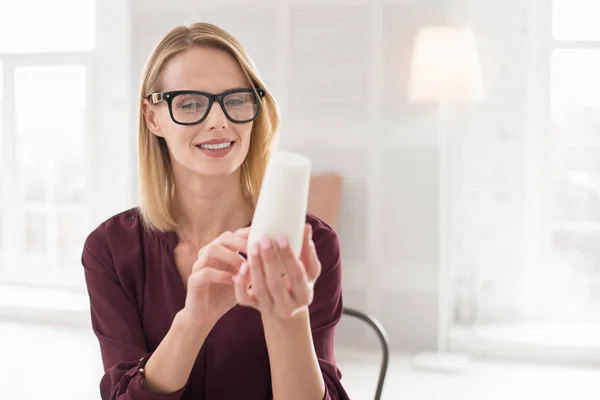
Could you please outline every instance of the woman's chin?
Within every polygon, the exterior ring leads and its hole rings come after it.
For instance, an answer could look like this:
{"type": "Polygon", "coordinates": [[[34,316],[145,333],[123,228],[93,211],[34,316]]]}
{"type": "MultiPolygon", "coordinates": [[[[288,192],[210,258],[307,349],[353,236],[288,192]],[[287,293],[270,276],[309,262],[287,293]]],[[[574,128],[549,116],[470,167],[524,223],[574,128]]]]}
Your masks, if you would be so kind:
{"type": "Polygon", "coordinates": [[[207,177],[226,177],[234,174],[239,168],[241,164],[237,162],[233,159],[227,160],[222,159],[218,161],[212,161],[212,160],[200,162],[195,164],[191,169],[199,175],[207,177]]]}

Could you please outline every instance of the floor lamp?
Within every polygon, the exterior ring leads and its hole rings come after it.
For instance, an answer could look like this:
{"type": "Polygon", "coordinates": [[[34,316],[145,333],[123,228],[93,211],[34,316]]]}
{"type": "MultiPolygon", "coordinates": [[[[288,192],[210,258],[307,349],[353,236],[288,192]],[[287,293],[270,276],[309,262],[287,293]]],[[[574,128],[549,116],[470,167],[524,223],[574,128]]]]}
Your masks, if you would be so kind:
{"type": "Polygon", "coordinates": [[[452,315],[453,296],[451,292],[453,287],[452,276],[448,262],[449,250],[449,204],[447,152],[447,137],[446,133],[449,107],[459,105],[465,105],[483,101],[484,95],[481,69],[474,32],[469,26],[428,26],[420,28],[417,33],[414,45],[408,85],[408,100],[412,103],[437,104],[439,116],[439,181],[440,187],[439,210],[440,222],[439,227],[440,241],[438,269],[438,313],[437,352],[421,353],[416,356],[414,365],[419,368],[432,369],[449,372],[458,372],[465,368],[467,359],[448,352],[449,332],[452,315]]]}

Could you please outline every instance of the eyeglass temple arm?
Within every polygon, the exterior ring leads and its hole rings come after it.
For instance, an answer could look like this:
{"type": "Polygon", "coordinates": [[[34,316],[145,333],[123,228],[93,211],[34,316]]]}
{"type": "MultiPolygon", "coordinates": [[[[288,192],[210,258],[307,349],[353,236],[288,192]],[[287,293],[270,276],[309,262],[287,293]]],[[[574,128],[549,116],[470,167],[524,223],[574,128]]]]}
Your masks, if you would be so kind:
{"type": "Polygon", "coordinates": [[[162,93],[153,93],[148,96],[148,100],[152,102],[154,104],[156,104],[164,100],[163,95],[162,93]]]}

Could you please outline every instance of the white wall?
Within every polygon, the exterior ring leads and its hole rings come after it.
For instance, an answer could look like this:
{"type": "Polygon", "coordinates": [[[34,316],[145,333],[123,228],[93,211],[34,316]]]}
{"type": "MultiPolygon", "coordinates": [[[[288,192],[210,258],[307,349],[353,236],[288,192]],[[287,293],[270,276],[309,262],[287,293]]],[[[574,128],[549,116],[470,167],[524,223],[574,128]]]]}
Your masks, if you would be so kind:
{"type": "Polygon", "coordinates": [[[90,144],[92,157],[89,161],[93,175],[90,180],[91,193],[102,194],[92,197],[92,222],[90,229],[94,228],[105,219],[127,208],[134,206],[135,180],[132,166],[135,158],[135,143],[137,139],[135,132],[135,97],[131,94],[132,78],[131,3],[127,0],[103,0],[96,2],[96,22],[97,40],[94,58],[92,97],[95,108],[93,127],[94,136],[90,144]]]}
{"type": "MultiPolygon", "coordinates": [[[[530,41],[531,1],[450,1],[438,0],[374,1],[253,1],[223,1],[217,6],[191,0],[163,1],[136,1],[132,9],[132,64],[135,92],[143,64],[157,41],[172,27],[197,21],[214,22],[234,34],[249,50],[266,82],[279,100],[283,115],[281,147],[301,152],[311,157],[317,171],[336,170],[346,178],[339,228],[344,258],[344,296],[346,304],[375,314],[385,326],[395,348],[430,349],[436,345],[437,301],[437,272],[439,249],[439,155],[435,107],[408,105],[405,93],[412,41],[418,25],[448,21],[473,22],[481,36],[480,44],[489,101],[466,118],[456,118],[450,130],[456,140],[450,142],[454,233],[451,261],[464,278],[472,268],[484,271],[466,284],[467,307],[473,294],[487,302],[486,308],[511,314],[513,305],[505,300],[524,261],[523,247],[528,197],[524,196],[524,173],[529,142],[523,138],[530,127],[526,109],[531,97],[527,85],[530,41]],[[504,287],[488,286],[485,270],[506,269],[504,287]]],[[[340,327],[342,341],[363,341],[366,337],[353,323],[340,327]]]]}
{"type": "Polygon", "coordinates": [[[465,9],[477,31],[488,100],[453,132],[452,171],[455,181],[452,202],[454,229],[451,263],[462,278],[457,289],[462,291],[464,300],[457,305],[461,322],[515,321],[532,313],[535,299],[536,275],[538,268],[543,268],[543,253],[549,253],[544,247],[549,231],[544,231],[542,221],[546,218],[553,193],[548,191],[549,174],[552,169],[547,166],[550,141],[549,131],[544,121],[548,121],[550,53],[548,47],[550,19],[550,0],[526,0],[488,1],[468,0],[465,9]],[[474,309],[469,303],[478,305],[474,309]]]}

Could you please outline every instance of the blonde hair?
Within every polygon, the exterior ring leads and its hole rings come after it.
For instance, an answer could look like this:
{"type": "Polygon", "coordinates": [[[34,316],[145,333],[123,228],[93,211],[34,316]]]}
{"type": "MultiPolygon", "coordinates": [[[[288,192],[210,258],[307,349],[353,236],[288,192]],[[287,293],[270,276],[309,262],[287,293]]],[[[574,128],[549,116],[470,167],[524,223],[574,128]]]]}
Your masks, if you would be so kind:
{"type": "Polygon", "coordinates": [[[154,92],[161,92],[160,79],[165,66],[174,56],[195,46],[214,47],[228,52],[237,60],[253,88],[265,90],[265,95],[262,99],[258,117],[253,123],[248,153],[241,167],[241,183],[244,194],[253,208],[255,206],[269,157],[271,145],[280,123],[278,106],[272,95],[261,80],[253,62],[239,41],[222,29],[209,23],[195,23],[188,26],[179,26],[171,30],[159,43],[148,60],[144,69],[140,98],[138,146],[139,157],[140,213],[143,222],[148,228],[161,231],[170,231],[179,225],[174,213],[173,201],[175,189],[172,166],[166,142],[151,132],[147,126],[142,107],[144,99],[154,92]]]}

